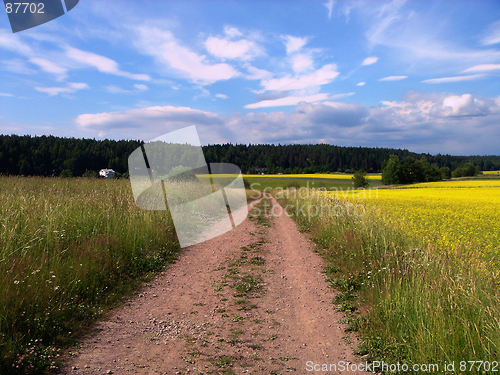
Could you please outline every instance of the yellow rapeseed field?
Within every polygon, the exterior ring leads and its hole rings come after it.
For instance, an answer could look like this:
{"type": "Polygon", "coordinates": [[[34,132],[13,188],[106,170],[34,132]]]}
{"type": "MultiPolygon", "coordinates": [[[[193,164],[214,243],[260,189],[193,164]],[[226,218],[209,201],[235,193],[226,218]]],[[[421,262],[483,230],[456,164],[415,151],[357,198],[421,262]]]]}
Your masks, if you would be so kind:
{"type": "Polygon", "coordinates": [[[395,188],[379,189],[368,194],[340,196],[340,193],[335,193],[342,199],[352,199],[358,202],[364,201],[367,206],[375,206],[384,219],[409,231],[414,235],[435,243],[441,248],[453,251],[468,252],[468,255],[480,256],[486,259],[496,258],[496,264],[500,265],[498,258],[500,251],[500,179],[498,180],[478,180],[448,181],[417,184],[395,188]]]}
{"type": "MultiPolygon", "coordinates": [[[[344,174],[338,173],[336,174],[282,174],[280,175],[276,174],[254,175],[243,175],[244,178],[253,178],[257,177],[268,178],[273,178],[277,177],[282,178],[306,178],[310,179],[315,178],[320,179],[343,180],[351,180],[354,174],[344,174]]],[[[377,173],[367,174],[366,178],[369,180],[381,180],[381,174],[377,173]]]]}

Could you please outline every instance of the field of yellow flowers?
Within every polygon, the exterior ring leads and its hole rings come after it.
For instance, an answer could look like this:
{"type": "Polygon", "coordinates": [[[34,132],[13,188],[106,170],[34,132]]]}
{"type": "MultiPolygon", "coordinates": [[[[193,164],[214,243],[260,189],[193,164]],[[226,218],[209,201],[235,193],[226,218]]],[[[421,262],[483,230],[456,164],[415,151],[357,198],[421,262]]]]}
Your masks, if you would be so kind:
{"type": "Polygon", "coordinates": [[[325,259],[329,282],[340,292],[334,301],[339,311],[346,311],[347,330],[358,331],[362,340],[357,352],[369,360],[408,364],[453,362],[457,364],[475,360],[497,364],[500,357],[500,302],[499,284],[500,258],[500,178],[482,176],[477,178],[365,190],[331,191],[306,197],[294,196],[284,203],[303,208],[295,212],[294,218],[302,230],[310,232],[319,252],[325,259]],[[337,208],[333,210],[314,210],[324,206],[337,208]],[[319,215],[306,215],[310,212],[319,212],[319,215]]]}
{"type": "Polygon", "coordinates": [[[413,235],[447,250],[459,250],[465,256],[464,252],[470,251],[469,257],[477,254],[486,259],[496,259],[500,253],[500,179],[492,180],[471,180],[424,183],[385,189],[379,189],[368,194],[359,193],[355,194],[351,198],[377,208],[381,216],[393,225],[397,225],[413,235]]]}
{"type": "MultiPolygon", "coordinates": [[[[299,178],[314,179],[319,179],[342,180],[351,180],[354,174],[342,173],[336,173],[334,174],[277,174],[255,175],[243,175],[244,178],[274,178],[295,179],[299,178]]],[[[381,173],[371,173],[366,176],[366,180],[375,180],[373,181],[381,180],[381,173]]]]}

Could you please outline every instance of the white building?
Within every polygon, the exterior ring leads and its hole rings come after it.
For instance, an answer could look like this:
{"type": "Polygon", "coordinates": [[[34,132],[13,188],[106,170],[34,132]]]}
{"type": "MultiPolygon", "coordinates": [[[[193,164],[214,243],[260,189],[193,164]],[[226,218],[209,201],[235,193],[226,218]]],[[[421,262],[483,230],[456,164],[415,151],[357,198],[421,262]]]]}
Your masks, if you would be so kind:
{"type": "Polygon", "coordinates": [[[99,172],[99,176],[107,178],[111,178],[114,177],[115,173],[115,171],[111,169],[101,169],[99,172]]]}

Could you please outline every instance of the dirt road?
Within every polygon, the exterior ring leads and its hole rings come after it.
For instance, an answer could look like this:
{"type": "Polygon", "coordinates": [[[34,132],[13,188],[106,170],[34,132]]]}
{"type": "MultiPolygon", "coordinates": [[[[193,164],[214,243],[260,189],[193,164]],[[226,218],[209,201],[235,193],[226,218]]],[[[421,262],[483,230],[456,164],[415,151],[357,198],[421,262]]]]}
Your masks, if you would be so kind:
{"type": "MultiPolygon", "coordinates": [[[[285,215],[266,217],[260,215],[247,220],[235,229],[209,241],[184,249],[177,262],[170,266],[138,295],[113,312],[109,320],[98,324],[94,333],[87,338],[78,349],[74,349],[62,369],[63,373],[73,374],[284,374],[288,372],[297,374],[322,373],[309,371],[311,364],[337,364],[342,361],[355,362],[351,347],[347,345],[343,325],[338,322],[342,317],[331,303],[334,294],[325,281],[321,258],[313,252],[314,244],[298,231],[292,219],[285,215]]],[[[264,199],[254,209],[275,205],[279,213],[276,200],[264,199]]],[[[339,374],[344,372],[330,370],[327,374],[339,374]]]]}

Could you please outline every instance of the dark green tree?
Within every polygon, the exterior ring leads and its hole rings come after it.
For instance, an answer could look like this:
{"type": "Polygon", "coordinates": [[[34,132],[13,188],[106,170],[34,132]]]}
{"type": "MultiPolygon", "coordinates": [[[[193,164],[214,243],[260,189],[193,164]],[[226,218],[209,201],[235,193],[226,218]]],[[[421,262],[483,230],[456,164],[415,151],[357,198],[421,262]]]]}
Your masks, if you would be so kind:
{"type": "Polygon", "coordinates": [[[444,179],[451,179],[451,171],[449,167],[441,167],[439,170],[441,174],[441,178],[444,179]]]}
{"type": "Polygon", "coordinates": [[[435,164],[432,165],[428,162],[426,157],[422,155],[422,157],[417,163],[419,166],[423,175],[423,180],[420,181],[423,182],[431,182],[438,181],[443,179],[442,175],[437,165],[435,164]]]}
{"type": "Polygon", "coordinates": [[[86,170],[84,174],[81,176],[88,178],[98,178],[99,176],[98,172],[96,171],[86,170]]]}
{"type": "Polygon", "coordinates": [[[68,178],[73,177],[73,175],[72,171],[68,169],[64,169],[59,175],[61,177],[68,178]]]}
{"type": "Polygon", "coordinates": [[[456,169],[452,172],[452,177],[467,177],[476,176],[477,172],[476,168],[473,163],[469,162],[468,162],[461,165],[456,169]]]}
{"type": "Polygon", "coordinates": [[[364,188],[368,186],[368,182],[366,178],[367,173],[362,169],[361,169],[357,171],[352,178],[353,182],[354,188],[364,188]]]}
{"type": "Polygon", "coordinates": [[[401,163],[397,155],[391,155],[388,160],[386,164],[382,170],[382,183],[386,185],[398,184],[402,183],[402,178],[403,172],[401,163]]]}

